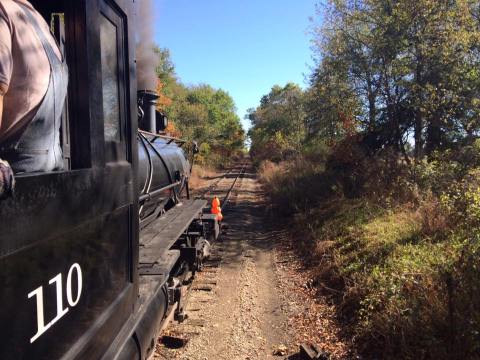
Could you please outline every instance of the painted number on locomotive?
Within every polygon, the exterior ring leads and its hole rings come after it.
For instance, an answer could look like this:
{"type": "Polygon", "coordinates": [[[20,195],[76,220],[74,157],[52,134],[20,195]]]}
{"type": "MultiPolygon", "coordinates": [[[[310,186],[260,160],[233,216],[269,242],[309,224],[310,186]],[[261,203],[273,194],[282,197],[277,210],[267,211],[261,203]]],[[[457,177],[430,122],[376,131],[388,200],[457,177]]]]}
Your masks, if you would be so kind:
{"type": "MultiPolygon", "coordinates": [[[[39,287],[28,294],[28,299],[35,298],[36,302],[37,328],[36,334],[30,339],[30,344],[35,341],[59,320],[69,311],[69,307],[64,307],[62,274],[60,273],[53,278],[49,280],[49,285],[55,286],[56,298],[56,315],[54,319],[45,324],[44,307],[43,286],[39,287]]],[[[79,264],[75,263],[70,268],[67,275],[66,284],[66,299],[70,307],[75,307],[78,303],[80,299],[82,291],[82,272],[79,264]],[[72,285],[74,273],[76,273],[76,279],[77,283],[76,294],[73,294],[72,285]]]]}

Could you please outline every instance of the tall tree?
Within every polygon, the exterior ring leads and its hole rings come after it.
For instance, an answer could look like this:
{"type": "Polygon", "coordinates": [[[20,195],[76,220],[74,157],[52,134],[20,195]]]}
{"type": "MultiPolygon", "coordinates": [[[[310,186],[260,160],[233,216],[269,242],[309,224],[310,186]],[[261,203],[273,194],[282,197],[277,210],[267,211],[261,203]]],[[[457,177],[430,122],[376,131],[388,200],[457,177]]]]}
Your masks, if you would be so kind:
{"type": "MultiPolygon", "coordinates": [[[[415,142],[415,154],[418,158],[437,149],[451,146],[465,137],[472,136],[478,132],[478,104],[475,100],[478,94],[479,39],[478,4],[467,0],[440,1],[434,0],[329,0],[325,6],[318,6],[325,19],[322,27],[317,28],[315,34],[316,53],[319,61],[312,78],[313,99],[334,84],[334,89],[320,98],[317,106],[320,110],[325,104],[334,103],[339,89],[343,89],[342,94],[346,112],[356,117],[358,130],[380,134],[383,142],[405,152],[405,145],[412,137],[415,142]],[[356,102],[360,105],[356,108],[351,106],[356,102]]],[[[321,111],[317,112],[311,123],[322,124],[321,111]]],[[[345,121],[339,115],[336,122],[345,121]]],[[[327,124],[334,129],[331,119],[327,124]]]]}
{"type": "Polygon", "coordinates": [[[259,108],[249,110],[248,118],[251,122],[253,127],[249,133],[252,143],[251,148],[251,152],[259,157],[274,160],[280,160],[284,159],[290,155],[297,153],[301,150],[305,136],[305,96],[303,90],[297,85],[290,83],[283,87],[276,85],[271,89],[270,93],[262,97],[259,108]]]}

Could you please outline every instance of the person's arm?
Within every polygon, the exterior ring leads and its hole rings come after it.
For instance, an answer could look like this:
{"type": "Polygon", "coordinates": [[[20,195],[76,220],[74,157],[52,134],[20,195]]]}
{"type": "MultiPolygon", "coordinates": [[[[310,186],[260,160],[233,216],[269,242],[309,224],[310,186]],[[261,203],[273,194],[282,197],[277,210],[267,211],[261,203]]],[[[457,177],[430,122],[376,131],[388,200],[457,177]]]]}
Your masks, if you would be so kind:
{"type": "MultiPolygon", "coordinates": [[[[12,48],[12,38],[11,27],[7,16],[0,5],[0,135],[3,130],[3,121],[4,96],[6,95],[11,79],[13,67],[12,48]]],[[[15,187],[15,178],[10,164],[6,161],[0,158],[0,199],[4,199],[12,195],[15,187]]]]}
{"type": "Polygon", "coordinates": [[[3,7],[0,3],[0,135],[3,135],[1,131],[4,131],[3,122],[3,101],[10,84],[13,71],[13,55],[12,51],[13,47],[12,42],[12,25],[3,7]]]}
{"type": "Polygon", "coordinates": [[[3,108],[3,101],[4,95],[5,95],[8,88],[7,85],[4,84],[0,82],[0,129],[2,126],[3,108]]]}
{"type": "MultiPolygon", "coordinates": [[[[7,198],[13,194],[15,184],[15,180],[13,172],[8,162],[0,158],[0,200],[7,198]]],[[[6,85],[0,82],[0,129],[2,124],[3,106],[3,100],[8,88],[6,85]]]]}

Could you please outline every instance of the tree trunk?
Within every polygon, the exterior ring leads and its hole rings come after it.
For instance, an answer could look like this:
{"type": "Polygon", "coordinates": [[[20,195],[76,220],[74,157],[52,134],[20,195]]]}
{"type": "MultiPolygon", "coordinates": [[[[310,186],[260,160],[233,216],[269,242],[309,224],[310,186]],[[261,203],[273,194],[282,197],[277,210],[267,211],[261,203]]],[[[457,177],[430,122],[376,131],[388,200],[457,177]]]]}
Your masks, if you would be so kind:
{"type": "Polygon", "coordinates": [[[429,122],[427,128],[426,141],[425,150],[427,155],[432,154],[436,150],[440,148],[442,144],[442,132],[439,119],[435,117],[429,122]]]}
{"type": "Polygon", "coordinates": [[[420,90],[414,92],[415,99],[414,103],[415,109],[414,111],[415,115],[414,133],[415,147],[414,153],[416,161],[422,159],[424,155],[424,142],[423,137],[424,121],[422,112],[420,108],[423,98],[422,94],[423,84],[422,74],[423,70],[423,66],[421,56],[419,55],[419,51],[417,48],[417,55],[416,60],[417,62],[415,74],[415,81],[417,85],[420,90]]]}
{"type": "Polygon", "coordinates": [[[420,160],[423,156],[423,134],[422,136],[423,128],[423,118],[420,109],[416,109],[415,112],[415,121],[414,132],[415,148],[414,155],[415,153],[415,158],[416,160],[420,160]]]}
{"type": "Polygon", "coordinates": [[[376,120],[376,95],[373,90],[371,75],[368,71],[366,75],[367,85],[367,94],[369,106],[369,130],[371,131],[374,129],[376,120]]]}

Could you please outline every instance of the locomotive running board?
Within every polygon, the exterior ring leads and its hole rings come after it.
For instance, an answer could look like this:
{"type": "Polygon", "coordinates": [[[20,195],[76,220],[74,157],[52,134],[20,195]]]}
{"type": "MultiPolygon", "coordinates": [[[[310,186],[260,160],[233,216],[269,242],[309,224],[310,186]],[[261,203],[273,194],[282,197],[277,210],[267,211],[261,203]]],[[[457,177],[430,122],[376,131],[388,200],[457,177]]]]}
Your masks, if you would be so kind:
{"type": "Polygon", "coordinates": [[[153,264],[157,263],[164,253],[170,249],[180,237],[188,228],[194,219],[198,219],[202,217],[203,208],[208,204],[205,200],[185,200],[183,203],[168,211],[166,214],[155,221],[142,231],[140,235],[140,264],[153,264]]]}

